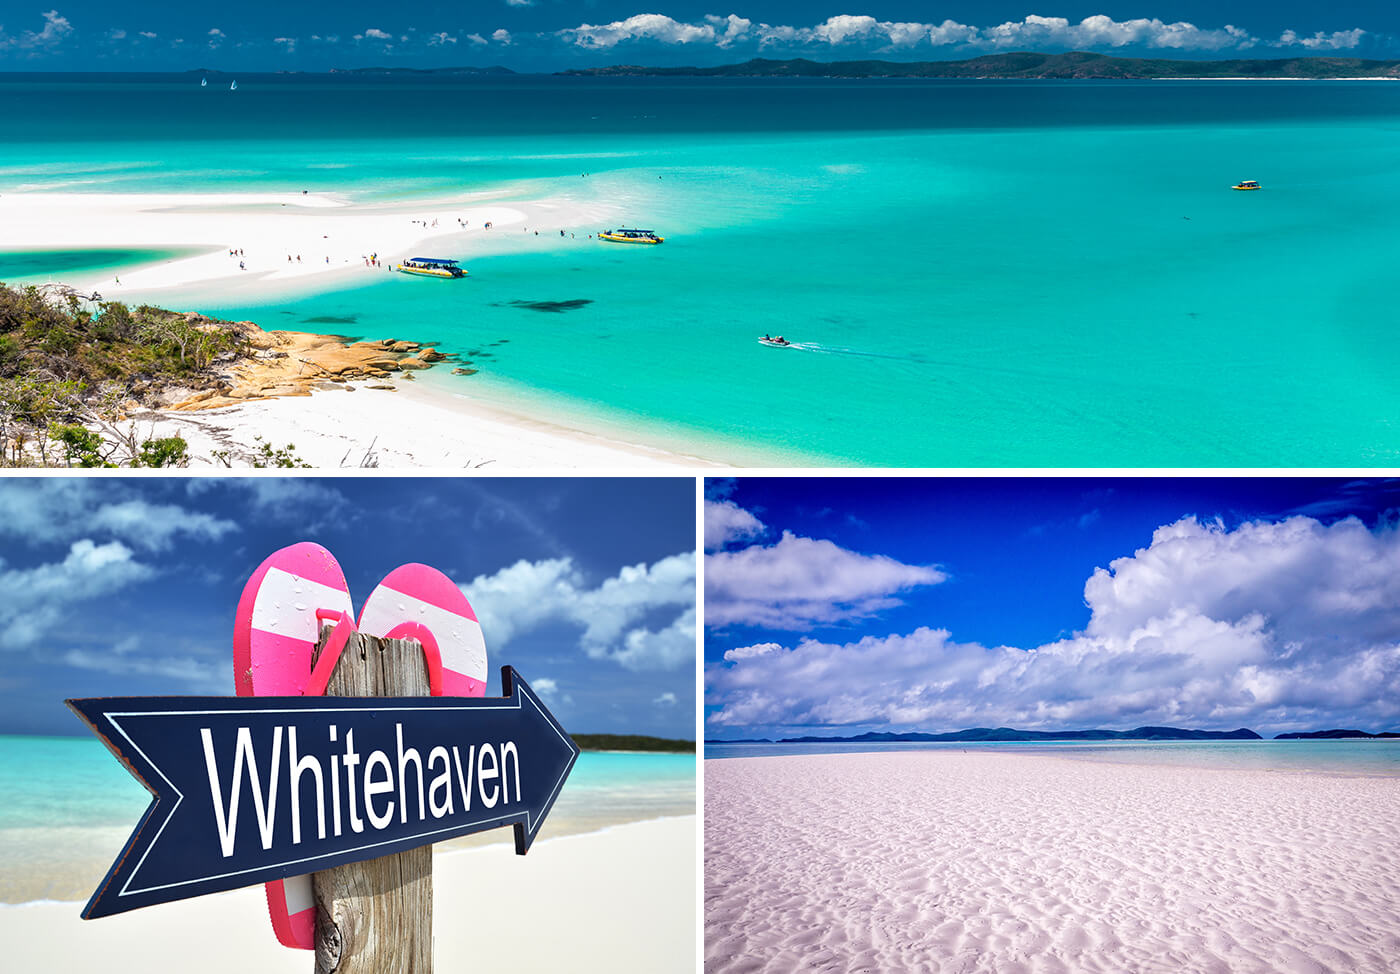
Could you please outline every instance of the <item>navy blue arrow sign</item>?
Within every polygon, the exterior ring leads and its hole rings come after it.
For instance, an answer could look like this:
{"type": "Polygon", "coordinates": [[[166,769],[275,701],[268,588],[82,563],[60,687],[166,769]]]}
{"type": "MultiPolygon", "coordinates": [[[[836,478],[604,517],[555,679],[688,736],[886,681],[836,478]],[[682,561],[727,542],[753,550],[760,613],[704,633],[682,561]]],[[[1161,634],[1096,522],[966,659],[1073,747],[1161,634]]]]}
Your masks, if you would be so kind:
{"type": "Polygon", "coordinates": [[[93,918],[364,860],[479,831],[513,824],[517,854],[528,851],[580,751],[524,681],[508,666],[502,669],[505,698],[143,697],[78,699],[66,701],[155,797],[82,915],[93,918]]]}

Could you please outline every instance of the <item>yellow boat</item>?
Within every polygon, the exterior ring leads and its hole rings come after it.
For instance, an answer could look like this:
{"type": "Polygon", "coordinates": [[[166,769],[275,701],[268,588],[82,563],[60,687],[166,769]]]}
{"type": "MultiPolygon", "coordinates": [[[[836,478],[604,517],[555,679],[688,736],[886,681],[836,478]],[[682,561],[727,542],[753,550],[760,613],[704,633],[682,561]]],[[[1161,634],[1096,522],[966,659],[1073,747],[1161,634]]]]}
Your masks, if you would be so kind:
{"type": "Polygon", "coordinates": [[[1231,189],[1239,191],[1251,191],[1261,189],[1260,183],[1254,180],[1242,180],[1241,182],[1232,186],[1231,189]]]}
{"type": "Polygon", "coordinates": [[[614,230],[599,232],[599,239],[615,242],[642,244],[659,244],[664,242],[664,238],[657,235],[654,231],[628,228],[622,228],[614,230]]]}
{"type": "Polygon", "coordinates": [[[403,273],[443,278],[459,278],[467,276],[467,271],[457,266],[458,260],[435,258],[413,257],[395,266],[395,270],[403,273]]]}

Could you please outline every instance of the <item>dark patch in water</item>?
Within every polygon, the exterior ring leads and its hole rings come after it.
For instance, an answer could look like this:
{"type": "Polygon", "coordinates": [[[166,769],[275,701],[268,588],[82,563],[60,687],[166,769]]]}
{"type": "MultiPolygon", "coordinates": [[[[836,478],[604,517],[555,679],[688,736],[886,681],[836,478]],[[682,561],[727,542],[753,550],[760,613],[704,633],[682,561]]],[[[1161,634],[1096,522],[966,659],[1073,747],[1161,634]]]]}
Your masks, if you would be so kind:
{"type": "Polygon", "coordinates": [[[358,315],[339,316],[325,315],[319,315],[303,319],[305,323],[324,324],[353,324],[357,323],[358,315]]]}
{"type": "Polygon", "coordinates": [[[592,299],[572,299],[560,301],[535,301],[517,300],[498,303],[494,306],[509,307],[515,307],[549,313],[559,313],[579,309],[593,303],[592,299]]]}

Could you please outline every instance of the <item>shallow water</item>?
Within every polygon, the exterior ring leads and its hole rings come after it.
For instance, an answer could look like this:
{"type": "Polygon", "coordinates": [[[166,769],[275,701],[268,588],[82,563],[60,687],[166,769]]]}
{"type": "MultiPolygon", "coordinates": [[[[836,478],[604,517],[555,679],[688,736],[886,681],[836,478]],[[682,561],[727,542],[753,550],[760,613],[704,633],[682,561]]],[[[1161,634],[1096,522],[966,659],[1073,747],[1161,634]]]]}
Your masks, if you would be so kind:
{"type": "Polygon", "coordinates": [[[472,277],[456,283],[378,276],[371,284],[271,300],[206,288],[167,293],[162,300],[280,328],[354,316],[357,334],[435,341],[472,359],[473,377],[432,376],[433,384],[555,416],[605,434],[647,438],[738,462],[1046,466],[1368,465],[1395,462],[1400,406],[1391,286],[1397,246],[1386,216],[1400,201],[1400,86],[1358,83],[793,82],[530,78],[505,81],[241,78],[238,92],[200,90],[194,78],[21,82],[0,82],[0,109],[15,109],[0,193],[24,187],[136,190],[312,189],[367,200],[463,197],[603,203],[668,237],[661,247],[625,247],[587,239],[601,227],[546,226],[434,245],[469,262],[472,277]],[[136,134],[111,116],[113,100],[159,119],[136,134]],[[767,349],[756,337],[782,332],[800,348],[767,349]],[[1262,193],[1230,192],[1239,178],[1261,179],[1262,193]]]}

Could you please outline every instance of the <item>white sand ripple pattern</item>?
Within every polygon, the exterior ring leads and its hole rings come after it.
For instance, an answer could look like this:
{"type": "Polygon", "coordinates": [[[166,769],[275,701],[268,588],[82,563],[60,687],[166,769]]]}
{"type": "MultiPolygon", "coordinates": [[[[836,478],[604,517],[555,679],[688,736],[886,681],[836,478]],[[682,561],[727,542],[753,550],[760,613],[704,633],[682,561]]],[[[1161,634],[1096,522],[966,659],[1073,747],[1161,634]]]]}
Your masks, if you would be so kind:
{"type": "Polygon", "coordinates": [[[911,752],[714,760],[705,762],[705,968],[711,974],[770,972],[1162,972],[1400,972],[1400,779],[1094,763],[1053,757],[986,753],[911,752]]]}

